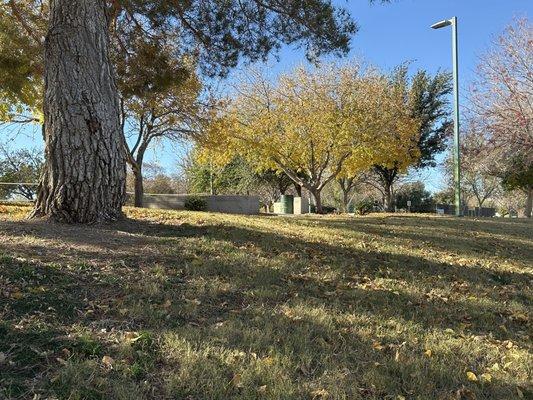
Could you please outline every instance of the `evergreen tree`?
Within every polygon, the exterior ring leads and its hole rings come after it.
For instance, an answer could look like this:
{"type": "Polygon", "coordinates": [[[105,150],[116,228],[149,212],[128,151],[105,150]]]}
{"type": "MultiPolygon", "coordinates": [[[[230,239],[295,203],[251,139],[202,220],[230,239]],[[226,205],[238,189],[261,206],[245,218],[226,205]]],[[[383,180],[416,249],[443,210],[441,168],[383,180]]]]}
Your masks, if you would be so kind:
{"type": "MultiPolygon", "coordinates": [[[[418,169],[436,166],[435,156],[446,149],[447,133],[451,125],[450,114],[447,97],[451,92],[452,87],[450,73],[441,73],[431,76],[425,71],[418,71],[410,80],[407,66],[400,66],[392,76],[392,82],[397,86],[402,87],[404,91],[405,105],[409,110],[412,116],[420,121],[419,138],[415,150],[420,156],[413,158],[412,167],[418,169]]],[[[384,195],[384,206],[387,211],[394,211],[394,184],[400,177],[403,172],[399,162],[392,159],[391,163],[374,165],[373,171],[376,176],[374,180],[379,186],[384,195]]]]}

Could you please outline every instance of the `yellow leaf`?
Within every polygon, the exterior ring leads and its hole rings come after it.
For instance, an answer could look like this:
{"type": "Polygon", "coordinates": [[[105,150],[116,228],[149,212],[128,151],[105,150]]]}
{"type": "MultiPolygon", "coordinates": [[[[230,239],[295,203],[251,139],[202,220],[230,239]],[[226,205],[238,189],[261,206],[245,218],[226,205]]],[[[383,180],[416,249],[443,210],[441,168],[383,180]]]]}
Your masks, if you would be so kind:
{"type": "Polygon", "coordinates": [[[499,371],[500,369],[499,363],[497,363],[493,364],[490,368],[490,370],[495,371],[499,371]]]}
{"type": "Polygon", "coordinates": [[[478,378],[477,377],[473,372],[469,371],[466,373],[468,381],[474,381],[472,382],[478,381],[478,378]]]}
{"type": "Polygon", "coordinates": [[[267,365],[273,365],[275,361],[274,358],[273,358],[269,356],[270,357],[267,357],[263,359],[263,363],[265,363],[267,365]]]}
{"type": "Polygon", "coordinates": [[[486,373],[485,373],[481,375],[482,380],[486,381],[487,382],[491,382],[492,380],[492,376],[490,374],[486,373]]]}
{"type": "Polygon", "coordinates": [[[135,342],[136,341],[142,336],[137,333],[138,332],[126,332],[124,335],[124,339],[127,341],[135,342]]]}
{"type": "Polygon", "coordinates": [[[428,350],[426,350],[424,354],[428,357],[431,357],[432,356],[432,352],[429,348],[428,350]]]}

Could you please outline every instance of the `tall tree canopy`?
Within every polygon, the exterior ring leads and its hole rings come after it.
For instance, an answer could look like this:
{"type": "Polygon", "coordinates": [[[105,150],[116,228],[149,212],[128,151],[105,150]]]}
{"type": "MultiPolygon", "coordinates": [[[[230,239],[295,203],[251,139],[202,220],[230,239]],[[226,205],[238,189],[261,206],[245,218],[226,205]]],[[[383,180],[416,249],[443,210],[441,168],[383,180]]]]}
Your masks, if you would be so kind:
{"type": "Polygon", "coordinates": [[[326,65],[314,70],[298,68],[291,73],[282,75],[275,84],[271,82],[264,76],[256,73],[251,75],[250,80],[237,87],[238,94],[219,123],[215,123],[210,136],[206,141],[207,145],[228,158],[237,152],[266,169],[275,169],[285,173],[296,183],[305,188],[313,195],[318,212],[321,212],[321,190],[344,170],[355,172],[363,170],[376,163],[389,163],[392,159],[404,162],[404,158],[410,158],[409,150],[417,139],[418,121],[410,116],[405,109],[399,91],[395,90],[382,75],[372,72],[364,73],[357,67],[326,65]]]}
{"type": "Polygon", "coordinates": [[[420,122],[418,139],[412,150],[417,156],[412,158],[410,165],[401,165],[400,160],[391,159],[387,164],[380,163],[374,165],[375,178],[371,182],[378,187],[383,194],[386,210],[394,211],[394,184],[405,171],[408,166],[419,168],[431,167],[435,166],[435,156],[445,150],[448,130],[451,125],[447,96],[451,93],[451,76],[447,73],[441,73],[431,76],[425,71],[418,71],[413,77],[409,77],[408,68],[405,64],[395,70],[391,77],[391,84],[403,93],[404,106],[413,118],[417,118],[420,122]]]}
{"type": "MultiPolygon", "coordinates": [[[[179,36],[181,46],[180,55],[195,53],[202,71],[209,75],[224,75],[242,59],[251,60],[264,59],[283,44],[297,44],[305,49],[307,56],[312,59],[326,53],[347,53],[350,38],[357,28],[346,12],[333,6],[329,0],[307,0],[289,1],[267,0],[191,1],[185,2],[154,0],[97,0],[90,2],[79,0],[49,0],[50,18],[46,21],[48,2],[36,0],[3,0],[0,4],[0,19],[18,28],[9,30],[14,37],[21,35],[29,45],[44,48],[43,68],[19,69],[26,77],[23,81],[44,75],[45,91],[43,108],[45,124],[46,165],[34,214],[62,221],[83,222],[114,219],[120,216],[125,195],[124,191],[126,157],[121,149],[123,142],[119,116],[120,110],[113,66],[109,59],[111,36],[138,28],[149,37],[167,34],[179,36]]],[[[21,84],[19,90],[12,90],[16,100],[24,103],[21,84]]],[[[115,41],[119,45],[126,43],[119,38],[115,41]]],[[[18,59],[16,54],[8,59],[18,59]]]]}

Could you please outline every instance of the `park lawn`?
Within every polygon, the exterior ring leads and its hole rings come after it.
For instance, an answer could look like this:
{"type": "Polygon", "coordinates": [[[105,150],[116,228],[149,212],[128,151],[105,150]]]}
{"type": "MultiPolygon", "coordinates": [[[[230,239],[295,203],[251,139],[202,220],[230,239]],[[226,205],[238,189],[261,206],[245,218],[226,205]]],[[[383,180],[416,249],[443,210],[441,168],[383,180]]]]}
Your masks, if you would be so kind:
{"type": "Polygon", "coordinates": [[[22,220],[28,208],[0,206],[0,398],[15,399],[503,399],[532,399],[531,282],[533,275],[533,224],[527,220],[479,219],[405,215],[273,217],[127,209],[129,219],[110,225],[72,226],[22,220]]]}

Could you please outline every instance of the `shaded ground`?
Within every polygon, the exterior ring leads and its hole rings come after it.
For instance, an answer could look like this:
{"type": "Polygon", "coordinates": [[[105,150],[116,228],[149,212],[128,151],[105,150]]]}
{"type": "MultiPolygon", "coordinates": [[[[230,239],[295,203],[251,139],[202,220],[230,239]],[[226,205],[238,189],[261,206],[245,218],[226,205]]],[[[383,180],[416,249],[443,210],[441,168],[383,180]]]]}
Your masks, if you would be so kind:
{"type": "Polygon", "coordinates": [[[516,399],[531,397],[531,319],[533,263],[533,223],[522,220],[483,220],[381,215],[356,218],[336,217],[244,217],[199,213],[128,210],[130,220],[111,225],[85,226],[52,225],[21,220],[27,209],[0,206],[0,398],[121,399],[516,399]]]}

